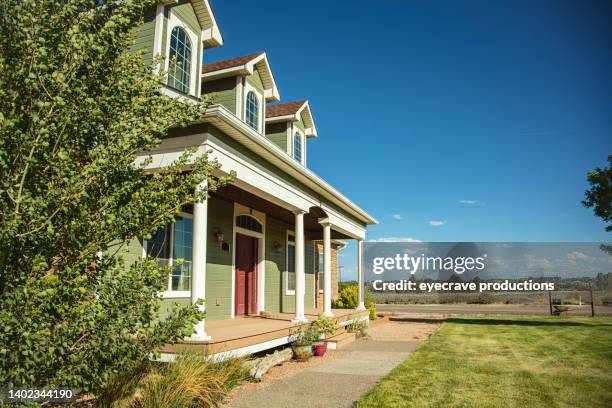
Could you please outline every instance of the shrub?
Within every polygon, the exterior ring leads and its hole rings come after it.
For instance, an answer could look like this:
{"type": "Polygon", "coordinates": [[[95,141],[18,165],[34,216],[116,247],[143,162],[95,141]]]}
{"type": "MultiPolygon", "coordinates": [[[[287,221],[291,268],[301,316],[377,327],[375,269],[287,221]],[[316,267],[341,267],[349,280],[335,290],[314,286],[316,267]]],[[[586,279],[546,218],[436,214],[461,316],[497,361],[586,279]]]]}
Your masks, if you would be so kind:
{"type": "MultiPolygon", "coordinates": [[[[343,287],[339,294],[338,299],[335,304],[336,307],[342,309],[356,309],[359,304],[359,293],[357,285],[354,284],[343,287]]],[[[376,309],[376,305],[369,292],[367,286],[365,289],[365,300],[364,305],[369,311],[369,316],[370,320],[374,320],[377,318],[376,309]]]]}
{"type": "Polygon", "coordinates": [[[358,289],[357,285],[352,285],[343,287],[339,294],[338,298],[336,302],[336,307],[342,309],[354,309],[358,307],[359,300],[358,297],[358,289]]]}
{"type": "Polygon", "coordinates": [[[212,176],[220,165],[191,149],[182,153],[162,171],[153,174],[145,170],[149,160],[136,162],[137,155],[157,147],[170,128],[180,127],[201,119],[212,99],[205,96],[200,103],[187,103],[163,94],[160,87],[165,75],[156,68],[161,61],[146,64],[141,53],[126,52],[134,45],[134,30],[142,23],[146,10],[158,3],[152,0],[110,1],[8,1],[0,3],[0,212],[0,386],[52,388],[69,385],[79,393],[99,394],[118,373],[133,372],[134,366],[155,354],[165,344],[175,342],[193,333],[193,324],[204,317],[196,305],[177,306],[162,320],[158,319],[161,293],[168,282],[168,272],[151,259],[128,264],[123,257],[123,248],[135,237],[146,236],[173,222],[182,206],[205,198],[207,191],[195,188],[207,179],[210,192],[225,182],[212,176]]]}
{"type": "Polygon", "coordinates": [[[185,352],[177,357],[174,363],[163,364],[151,370],[140,382],[136,396],[128,406],[135,408],[180,407],[216,407],[232,388],[248,378],[248,372],[244,365],[244,359],[240,358],[214,362],[206,354],[195,352],[185,352]]]}
{"type": "Polygon", "coordinates": [[[484,293],[480,293],[476,299],[469,300],[467,303],[472,304],[490,304],[494,303],[494,298],[492,294],[487,292],[482,292],[484,293]]]}
{"type": "Polygon", "coordinates": [[[376,305],[374,301],[367,296],[368,292],[366,290],[366,297],[365,306],[367,310],[368,308],[369,314],[369,319],[372,320],[376,320],[377,318],[376,305]]]}

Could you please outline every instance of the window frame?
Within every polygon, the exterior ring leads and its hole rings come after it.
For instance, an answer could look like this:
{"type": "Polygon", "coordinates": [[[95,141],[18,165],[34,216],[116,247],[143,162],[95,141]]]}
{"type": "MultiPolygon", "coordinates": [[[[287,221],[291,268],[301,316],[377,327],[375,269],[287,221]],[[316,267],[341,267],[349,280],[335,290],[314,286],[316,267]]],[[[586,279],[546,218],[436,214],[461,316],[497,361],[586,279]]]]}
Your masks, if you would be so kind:
{"type": "MultiPolygon", "coordinates": [[[[289,245],[293,246],[294,250],[294,256],[295,254],[296,246],[295,237],[295,233],[290,230],[286,230],[285,261],[286,259],[285,268],[285,295],[290,296],[295,296],[295,285],[293,289],[289,289],[289,245]],[[293,236],[293,242],[289,242],[289,236],[293,236]]],[[[295,260],[294,262],[294,269],[293,273],[296,274],[295,267],[295,260]]],[[[296,284],[296,280],[294,278],[294,285],[296,284]]]]}
{"type": "MultiPolygon", "coordinates": [[[[172,274],[169,272],[165,289],[162,293],[164,298],[191,298],[191,289],[181,291],[171,290],[172,284],[172,274]]],[[[174,245],[175,223],[173,223],[165,227],[169,229],[169,252],[167,260],[168,262],[167,266],[171,268],[174,266],[174,245]]],[[[147,239],[143,238],[142,242],[143,248],[143,259],[150,255],[147,254],[147,239]]],[[[184,218],[191,219],[193,223],[193,215],[185,212],[180,212],[177,216],[184,218]]],[[[190,278],[190,289],[193,281],[193,269],[190,278]]],[[[192,241],[192,249],[193,247],[193,239],[192,241]]]]}
{"type": "Polygon", "coordinates": [[[199,61],[199,57],[198,53],[199,48],[198,37],[184,22],[177,17],[171,9],[168,12],[169,16],[167,20],[167,25],[165,51],[165,59],[164,66],[166,74],[166,78],[164,84],[170,89],[184,95],[198,96],[197,85],[197,65],[199,61]],[[172,31],[177,27],[183,29],[189,38],[192,46],[191,52],[192,54],[190,71],[190,78],[188,91],[184,92],[172,86],[168,85],[168,75],[170,63],[170,48],[172,31]]]}
{"type": "Polygon", "coordinates": [[[183,27],[177,25],[172,28],[169,38],[170,43],[168,56],[169,64],[172,62],[174,56],[172,55],[173,49],[173,37],[177,37],[177,40],[174,48],[175,56],[178,56],[181,49],[178,42],[181,32],[185,39],[182,50],[184,55],[182,55],[183,60],[189,64],[169,67],[166,85],[181,93],[190,94],[191,86],[191,68],[193,64],[192,59],[194,53],[191,39],[186,29],[183,27]],[[172,77],[174,82],[171,86],[169,82],[172,77]]]}
{"type": "Polygon", "coordinates": [[[316,250],[315,253],[317,264],[318,272],[317,270],[318,277],[317,275],[318,281],[318,293],[324,293],[324,247],[319,253],[318,245],[316,250]]]}
{"type": "Polygon", "coordinates": [[[249,127],[258,132],[260,132],[260,125],[261,107],[262,105],[258,93],[253,89],[247,88],[244,102],[245,122],[249,127]],[[256,104],[257,111],[255,113],[255,124],[254,122],[255,127],[249,123],[248,119],[249,109],[248,110],[249,102],[249,96],[252,95],[256,104]]]}
{"type": "Polygon", "coordinates": [[[293,132],[292,143],[292,158],[300,163],[303,163],[303,156],[304,148],[303,150],[304,143],[303,136],[300,131],[301,130],[296,130],[293,132]],[[299,158],[300,159],[296,158],[296,140],[299,140],[300,153],[299,158]]]}

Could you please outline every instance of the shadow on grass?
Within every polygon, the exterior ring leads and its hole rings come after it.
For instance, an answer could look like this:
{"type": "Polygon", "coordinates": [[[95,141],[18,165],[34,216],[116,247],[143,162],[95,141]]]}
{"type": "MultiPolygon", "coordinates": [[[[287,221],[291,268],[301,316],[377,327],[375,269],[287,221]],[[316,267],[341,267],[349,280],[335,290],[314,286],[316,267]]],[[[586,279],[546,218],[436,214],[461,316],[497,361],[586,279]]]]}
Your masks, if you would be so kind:
{"type": "Polygon", "coordinates": [[[566,320],[562,318],[558,318],[558,320],[537,320],[503,319],[473,318],[446,318],[447,323],[467,324],[488,325],[506,325],[529,326],[546,326],[569,327],[575,326],[594,327],[612,327],[612,323],[601,323],[594,320],[593,323],[587,322],[581,322],[566,320]]]}

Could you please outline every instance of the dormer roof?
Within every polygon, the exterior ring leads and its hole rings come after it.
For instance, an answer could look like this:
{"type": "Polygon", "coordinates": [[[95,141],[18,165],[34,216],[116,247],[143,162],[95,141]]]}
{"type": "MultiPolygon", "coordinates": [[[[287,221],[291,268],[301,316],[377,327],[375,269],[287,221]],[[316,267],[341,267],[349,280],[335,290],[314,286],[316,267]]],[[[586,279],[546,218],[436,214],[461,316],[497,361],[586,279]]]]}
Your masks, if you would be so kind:
{"type": "MultiPolygon", "coordinates": [[[[202,41],[205,48],[214,48],[223,45],[223,39],[210,4],[209,0],[192,0],[191,3],[199,23],[202,29],[202,41]]],[[[176,3],[176,0],[162,0],[161,4],[169,4],[176,3]]]]}
{"type": "Polygon", "coordinates": [[[312,113],[310,109],[308,100],[300,100],[298,101],[275,104],[266,106],[266,123],[272,123],[288,121],[297,121],[302,120],[305,128],[305,135],[310,138],[317,137],[317,132],[312,113]]]}
{"type": "Polygon", "coordinates": [[[265,52],[259,52],[247,55],[226,60],[208,63],[202,66],[202,80],[209,81],[222,78],[236,76],[245,76],[252,75],[256,68],[259,72],[264,86],[264,96],[267,102],[278,101],[280,97],[270,66],[265,52]]]}

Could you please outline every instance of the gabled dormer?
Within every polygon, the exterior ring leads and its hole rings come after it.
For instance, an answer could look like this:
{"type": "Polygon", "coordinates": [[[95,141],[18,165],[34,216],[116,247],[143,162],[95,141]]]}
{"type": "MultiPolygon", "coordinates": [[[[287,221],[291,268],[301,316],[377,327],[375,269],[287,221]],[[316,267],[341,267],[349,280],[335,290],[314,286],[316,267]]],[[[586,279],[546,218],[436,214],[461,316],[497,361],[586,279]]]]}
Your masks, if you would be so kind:
{"type": "Polygon", "coordinates": [[[214,62],[203,65],[202,70],[202,94],[216,93],[215,103],[223,105],[248,125],[260,133],[265,135],[265,108],[266,102],[278,101],[280,97],[268,60],[264,52],[257,53],[222,61],[214,62]]]}
{"type": "Polygon", "coordinates": [[[306,166],[307,148],[307,139],[317,137],[317,131],[307,99],[299,101],[269,105],[266,108],[266,137],[286,152],[297,161],[306,166]]]}
{"type": "Polygon", "coordinates": [[[165,58],[163,66],[159,67],[168,73],[163,90],[167,95],[175,97],[190,97],[195,98],[200,96],[201,82],[199,71],[203,49],[215,47],[222,45],[223,40],[208,0],[168,0],[158,2],[157,6],[153,7],[145,12],[143,24],[136,29],[133,51],[143,50],[145,62],[152,63],[154,57],[161,56],[165,58]],[[173,66],[169,63],[175,59],[179,63],[173,66]]]}

